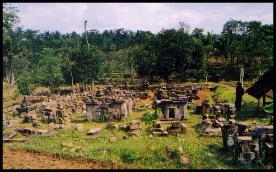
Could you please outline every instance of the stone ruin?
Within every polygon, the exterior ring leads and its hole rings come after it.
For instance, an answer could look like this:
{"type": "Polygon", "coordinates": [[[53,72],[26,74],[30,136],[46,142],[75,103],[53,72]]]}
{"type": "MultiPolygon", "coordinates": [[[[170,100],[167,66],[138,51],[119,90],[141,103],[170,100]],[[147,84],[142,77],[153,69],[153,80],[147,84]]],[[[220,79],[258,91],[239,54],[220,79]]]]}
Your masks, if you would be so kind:
{"type": "Polygon", "coordinates": [[[227,119],[227,120],[232,119],[234,119],[235,116],[234,115],[236,112],[235,105],[230,103],[222,103],[222,102],[218,100],[215,104],[210,105],[208,99],[207,99],[203,101],[202,102],[202,113],[205,114],[210,114],[223,117],[227,119]]]}
{"type": "Polygon", "coordinates": [[[192,102],[193,99],[198,99],[197,91],[199,88],[191,86],[173,86],[168,84],[155,91],[155,101],[153,105],[154,108],[160,108],[162,113],[161,121],[162,120],[180,120],[187,119],[188,115],[188,111],[187,106],[188,102],[192,102]]]}
{"type": "Polygon", "coordinates": [[[132,120],[131,122],[127,124],[123,124],[119,126],[119,125],[114,122],[111,122],[107,123],[106,128],[110,130],[115,130],[120,129],[127,132],[129,136],[139,136],[140,134],[140,130],[142,129],[142,125],[140,121],[141,120],[132,120]]]}
{"type": "Polygon", "coordinates": [[[234,118],[235,108],[233,104],[217,102],[217,103],[210,106],[208,100],[203,100],[202,103],[203,120],[200,124],[199,122],[197,129],[200,134],[204,136],[221,137],[222,135],[221,131],[221,127],[231,119],[233,119],[234,118]]]}
{"type": "Polygon", "coordinates": [[[240,124],[234,121],[224,124],[221,129],[222,131],[222,135],[224,150],[232,153],[235,164],[253,164],[258,162],[271,163],[273,162],[273,125],[271,124],[261,127],[257,127],[253,130],[248,129],[249,125],[244,124],[240,124]]]}
{"type": "Polygon", "coordinates": [[[85,100],[86,104],[86,110],[87,120],[90,121],[107,121],[117,119],[115,120],[120,120],[123,118],[127,117],[132,111],[133,106],[133,102],[135,98],[137,99],[134,94],[126,90],[114,89],[113,90],[108,87],[106,89],[102,90],[98,90],[95,95],[91,95],[85,100]]]}
{"type": "Polygon", "coordinates": [[[253,164],[259,161],[268,162],[272,162],[273,158],[273,128],[272,121],[269,125],[262,127],[257,127],[254,129],[250,129],[251,126],[245,123],[241,123],[234,120],[235,108],[233,104],[217,102],[210,106],[207,99],[202,102],[203,119],[202,123],[198,124],[198,130],[201,135],[209,136],[222,137],[223,144],[225,152],[231,152],[233,157],[233,161],[237,164],[253,164]]]}
{"type": "Polygon", "coordinates": [[[106,102],[90,102],[86,103],[86,110],[87,120],[90,121],[105,121],[112,120],[116,119],[119,120],[123,118],[128,116],[132,111],[132,101],[131,99],[123,100],[118,100],[114,99],[106,102]]]}
{"type": "Polygon", "coordinates": [[[156,100],[155,103],[155,107],[161,109],[162,115],[160,120],[180,120],[187,119],[188,115],[187,105],[187,101],[183,100],[161,99],[163,100],[156,100]]]}
{"type": "Polygon", "coordinates": [[[72,94],[72,91],[68,90],[61,91],[59,95],[57,94],[48,94],[49,92],[38,94],[31,96],[25,96],[20,106],[16,109],[21,116],[25,122],[32,122],[36,121],[36,124],[33,125],[37,125],[37,120],[40,115],[35,114],[42,114],[41,121],[43,122],[50,123],[65,124],[70,123],[73,113],[82,113],[86,114],[88,121],[108,120],[112,120],[114,119],[119,120],[128,116],[132,112],[132,108],[139,99],[149,95],[145,92],[141,93],[143,94],[138,94],[138,92],[127,90],[123,90],[118,88],[106,87],[102,87],[98,86],[97,89],[90,89],[81,91],[77,89],[75,90],[75,94],[72,94]]]}
{"type": "Polygon", "coordinates": [[[154,136],[159,136],[176,135],[178,133],[186,133],[187,126],[186,124],[181,122],[182,121],[160,121],[156,124],[155,124],[154,128],[152,128],[148,131],[154,136]],[[161,126],[165,124],[169,124],[171,125],[167,127],[165,128],[161,126]]]}

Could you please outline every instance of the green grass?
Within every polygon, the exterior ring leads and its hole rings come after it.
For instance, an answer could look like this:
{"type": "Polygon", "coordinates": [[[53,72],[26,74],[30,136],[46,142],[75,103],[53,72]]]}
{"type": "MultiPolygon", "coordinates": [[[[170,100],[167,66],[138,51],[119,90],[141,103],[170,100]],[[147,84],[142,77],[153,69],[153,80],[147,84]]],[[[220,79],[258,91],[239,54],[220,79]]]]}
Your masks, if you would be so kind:
{"type": "MultiPolygon", "coordinates": [[[[257,99],[245,93],[242,100],[242,107],[241,111],[236,114],[236,120],[237,120],[250,123],[256,123],[255,126],[258,125],[267,125],[269,122],[269,116],[266,116],[263,112],[257,113],[257,99]]],[[[226,100],[227,102],[232,103],[234,104],[235,100],[235,88],[233,84],[225,83],[219,83],[215,85],[217,87],[212,96],[213,98],[215,97],[219,97],[222,101],[226,100]]],[[[260,101],[260,109],[262,109],[262,101],[260,101]]]]}
{"type": "MultiPolygon", "coordinates": [[[[240,166],[234,166],[232,163],[231,154],[224,154],[222,147],[222,138],[206,137],[200,137],[194,127],[202,120],[200,115],[191,114],[186,122],[188,125],[187,133],[176,136],[160,137],[154,137],[153,139],[149,139],[146,132],[146,127],[144,122],[140,137],[129,137],[127,140],[122,138],[128,134],[126,132],[118,130],[112,131],[105,129],[105,123],[87,122],[82,123],[85,127],[85,132],[78,132],[72,129],[66,129],[53,136],[37,136],[25,143],[5,143],[12,147],[18,147],[37,152],[50,152],[58,154],[62,156],[71,156],[76,157],[81,156],[107,162],[110,161],[122,164],[129,164],[137,168],[164,169],[172,168],[213,169],[234,169],[243,168],[240,166]],[[190,160],[190,164],[184,166],[179,164],[178,160],[172,157],[166,150],[166,146],[171,146],[175,151],[180,146],[182,146],[184,153],[190,160]],[[72,149],[62,149],[61,144],[64,142],[70,142],[76,147],[80,147],[84,148],[85,152],[77,152],[72,149]],[[86,131],[90,128],[96,127],[97,126],[102,127],[102,131],[93,136],[86,135],[86,131]],[[118,140],[114,143],[110,143],[109,139],[113,136],[118,140]]],[[[251,166],[248,168],[257,168],[251,166]]]]}

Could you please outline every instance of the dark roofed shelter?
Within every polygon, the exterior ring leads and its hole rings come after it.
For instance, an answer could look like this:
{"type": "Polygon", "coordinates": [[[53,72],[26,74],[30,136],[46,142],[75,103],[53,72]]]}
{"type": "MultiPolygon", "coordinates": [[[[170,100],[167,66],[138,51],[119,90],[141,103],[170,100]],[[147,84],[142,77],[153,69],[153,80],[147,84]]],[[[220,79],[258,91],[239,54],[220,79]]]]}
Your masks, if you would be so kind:
{"type": "Polygon", "coordinates": [[[246,94],[247,93],[252,96],[258,99],[258,111],[259,109],[259,101],[262,96],[263,98],[263,106],[264,106],[269,103],[267,103],[265,98],[268,97],[273,99],[273,87],[274,83],[273,78],[273,66],[272,68],[263,74],[251,87],[246,90],[246,94]]]}

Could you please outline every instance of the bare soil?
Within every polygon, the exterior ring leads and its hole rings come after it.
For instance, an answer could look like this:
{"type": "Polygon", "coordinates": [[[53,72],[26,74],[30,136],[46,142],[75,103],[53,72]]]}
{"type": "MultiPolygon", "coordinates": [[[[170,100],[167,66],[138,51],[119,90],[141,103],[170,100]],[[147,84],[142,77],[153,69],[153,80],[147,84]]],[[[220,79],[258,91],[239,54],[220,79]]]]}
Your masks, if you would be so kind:
{"type": "Polygon", "coordinates": [[[146,99],[142,99],[137,103],[141,105],[143,105],[141,104],[148,105],[152,104],[152,103],[154,99],[154,92],[152,91],[150,91],[148,95],[148,98],[146,99]]]}
{"type": "Polygon", "coordinates": [[[61,157],[51,153],[42,153],[30,152],[26,150],[22,149],[15,148],[10,148],[7,146],[3,146],[3,169],[118,169],[131,168],[131,167],[115,164],[111,162],[109,163],[105,163],[90,159],[81,158],[67,157],[61,157]]]}
{"type": "Polygon", "coordinates": [[[197,94],[200,98],[199,100],[193,100],[196,105],[201,105],[203,100],[208,99],[209,99],[210,102],[211,100],[211,94],[212,92],[208,89],[204,89],[206,90],[199,90],[197,94]]]}

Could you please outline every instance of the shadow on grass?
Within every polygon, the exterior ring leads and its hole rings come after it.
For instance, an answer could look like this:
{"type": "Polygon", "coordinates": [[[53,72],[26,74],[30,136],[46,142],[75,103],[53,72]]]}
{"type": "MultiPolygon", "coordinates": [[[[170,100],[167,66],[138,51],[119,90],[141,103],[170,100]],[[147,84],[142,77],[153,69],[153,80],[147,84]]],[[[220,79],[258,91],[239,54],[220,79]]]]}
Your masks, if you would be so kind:
{"type": "Polygon", "coordinates": [[[82,123],[87,122],[87,119],[85,118],[73,118],[72,121],[72,123],[82,123]]]}
{"type": "Polygon", "coordinates": [[[256,103],[252,102],[247,102],[242,104],[242,108],[240,112],[237,112],[236,117],[237,120],[242,120],[240,121],[246,120],[252,118],[265,118],[267,117],[260,107],[260,112],[258,112],[258,108],[256,103]]]}
{"type": "Polygon", "coordinates": [[[211,144],[206,147],[210,150],[209,151],[215,155],[216,155],[216,158],[220,160],[223,164],[234,167],[233,154],[230,152],[226,152],[222,146],[217,144],[211,144]]]}

